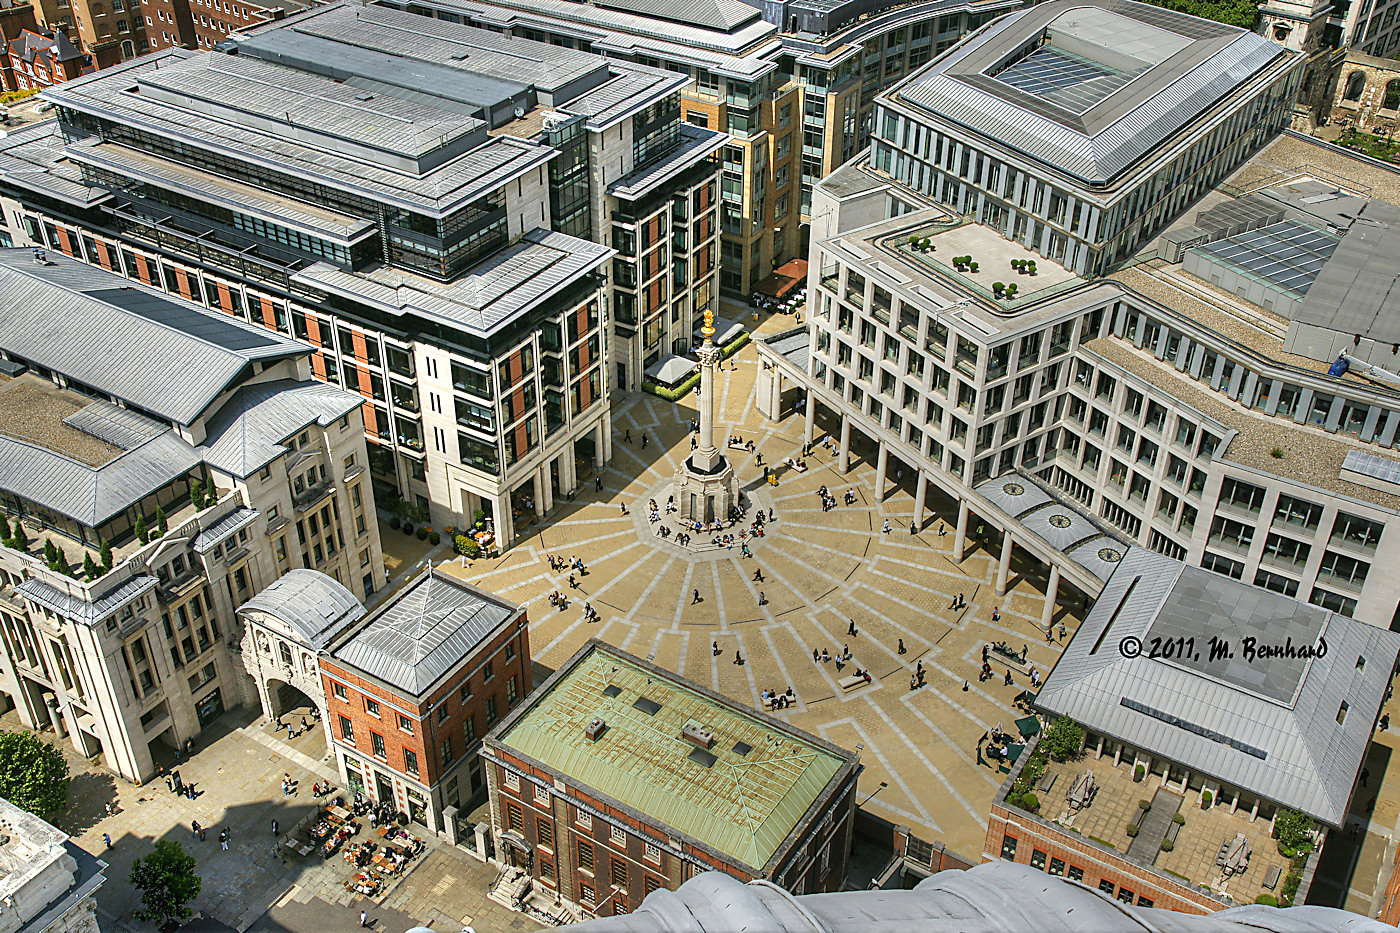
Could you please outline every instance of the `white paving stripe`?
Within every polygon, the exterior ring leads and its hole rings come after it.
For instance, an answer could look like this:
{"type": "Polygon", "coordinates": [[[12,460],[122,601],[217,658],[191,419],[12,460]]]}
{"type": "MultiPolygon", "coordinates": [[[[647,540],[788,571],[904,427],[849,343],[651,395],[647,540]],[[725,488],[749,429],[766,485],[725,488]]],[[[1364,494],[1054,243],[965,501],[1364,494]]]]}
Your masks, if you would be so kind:
{"type": "Polygon", "coordinates": [[[898,770],[893,767],[864,727],[854,717],[823,723],[818,730],[823,738],[828,738],[828,731],[841,726],[849,727],[860,737],[865,748],[861,751],[861,755],[868,753],[874,756],[880,763],[889,777],[890,782],[898,786],[905,796],[917,809],[917,816],[887,803],[886,807],[923,823],[939,833],[943,832],[943,828],[931,815],[918,797],[913,792],[898,770]]]}

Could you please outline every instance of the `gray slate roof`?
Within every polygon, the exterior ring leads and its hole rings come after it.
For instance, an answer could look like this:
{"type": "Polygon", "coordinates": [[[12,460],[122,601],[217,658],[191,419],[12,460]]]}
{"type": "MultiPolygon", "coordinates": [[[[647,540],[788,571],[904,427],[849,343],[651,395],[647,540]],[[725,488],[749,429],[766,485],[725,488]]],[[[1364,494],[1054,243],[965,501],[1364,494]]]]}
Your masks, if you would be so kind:
{"type": "Polygon", "coordinates": [[[336,635],[365,615],[365,608],[349,590],[328,575],[310,569],[296,568],[279,578],[239,608],[238,613],[262,612],[281,620],[301,636],[306,645],[318,651],[326,647],[336,635]]]}
{"type": "Polygon", "coordinates": [[[313,423],[325,427],[360,407],[361,397],[327,384],[289,380],[277,380],[245,386],[237,390],[208,422],[205,443],[201,450],[205,462],[213,468],[240,478],[250,476],[287,451],[283,441],[313,423]]]}
{"type": "Polygon", "coordinates": [[[435,682],[473,652],[480,643],[516,614],[518,607],[431,569],[381,607],[358,632],[331,652],[332,657],[413,696],[424,696],[435,682]]]}
{"type": "Polygon", "coordinates": [[[167,429],[160,434],[123,453],[99,467],[92,467],[56,452],[0,433],[0,488],[64,515],[89,528],[95,528],[145,496],[158,490],[197,466],[201,460],[194,448],[172,431],[167,429]]]}
{"type": "Polygon", "coordinates": [[[253,523],[260,514],[257,510],[241,507],[232,511],[198,534],[193,542],[193,549],[198,553],[203,554],[211,549],[222,540],[253,523]]]}
{"type": "Polygon", "coordinates": [[[894,97],[928,110],[1002,146],[1008,147],[1090,184],[1106,184],[1192,122],[1216,102],[1273,62],[1293,55],[1260,35],[1165,9],[1124,0],[1050,0],[994,21],[897,90],[894,97]],[[1048,89],[1037,94],[997,76],[1014,76],[1013,63],[1048,30],[1066,34],[1065,46],[1135,73],[1082,110],[1068,107],[1062,94],[1048,89]]]}
{"type": "Polygon", "coordinates": [[[132,600],[157,586],[157,577],[143,575],[129,578],[92,602],[71,595],[32,576],[16,586],[16,590],[24,597],[61,615],[87,625],[92,625],[132,600]]]}
{"type": "Polygon", "coordinates": [[[35,265],[29,250],[0,250],[0,348],[180,424],[190,425],[253,360],[269,360],[308,353],[307,347],[287,338],[206,310],[183,299],[171,297],[62,256],[52,255],[49,265],[35,265]]]}
{"type": "Polygon", "coordinates": [[[1039,693],[1037,706],[1070,717],[1091,729],[1309,815],[1328,825],[1341,826],[1400,647],[1400,635],[1135,547],[1118,564],[1107,585],[1039,693]],[[1328,649],[1323,658],[1246,658],[1246,638],[1270,645],[1316,646],[1324,638],[1328,649]],[[1194,638],[1193,656],[1183,661],[1147,658],[1153,639],[1194,638]],[[1228,641],[1234,656],[1210,660],[1210,637],[1228,641]],[[1119,647],[1130,637],[1142,640],[1143,655],[1127,658],[1119,647]],[[1339,725],[1339,709],[1344,700],[1350,708],[1339,725]]]}

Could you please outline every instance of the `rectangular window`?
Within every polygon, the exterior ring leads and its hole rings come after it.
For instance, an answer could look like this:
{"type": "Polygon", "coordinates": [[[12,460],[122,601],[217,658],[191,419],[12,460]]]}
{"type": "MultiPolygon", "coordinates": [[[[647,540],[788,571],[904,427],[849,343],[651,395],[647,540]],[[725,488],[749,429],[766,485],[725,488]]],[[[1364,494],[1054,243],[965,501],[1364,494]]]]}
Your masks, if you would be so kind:
{"type": "Polygon", "coordinates": [[[644,856],[646,860],[659,865],[661,860],[661,853],[659,848],[649,843],[645,845],[644,856]]]}
{"type": "Polygon", "coordinates": [[[340,716],[339,720],[341,736],[347,742],[354,744],[354,735],[353,724],[351,720],[344,716],[340,716]]]}
{"type": "Polygon", "coordinates": [[[333,695],[337,698],[343,700],[347,700],[348,698],[346,689],[344,685],[337,683],[333,683],[332,688],[333,695]]]}
{"type": "Polygon", "coordinates": [[[1018,840],[1014,837],[1004,835],[1001,853],[1001,859],[1009,861],[1014,861],[1018,840]]]}
{"type": "Polygon", "coordinates": [[[371,732],[372,746],[374,757],[387,761],[387,748],[383,736],[377,733],[371,732]]]}
{"type": "Polygon", "coordinates": [[[1062,859],[1051,857],[1049,864],[1048,873],[1052,875],[1063,876],[1065,871],[1065,863],[1062,859]]]}
{"type": "Polygon", "coordinates": [[[1069,866],[1067,876],[1071,881],[1082,881],[1084,874],[1083,868],[1076,866],[1069,866]]]}
{"type": "Polygon", "coordinates": [[[511,803],[506,806],[507,814],[507,822],[508,830],[520,833],[523,829],[523,809],[518,805],[511,803]]]}
{"type": "Polygon", "coordinates": [[[518,697],[518,688],[517,677],[513,675],[509,678],[507,686],[507,705],[513,705],[518,697]]]}
{"type": "Polygon", "coordinates": [[[552,849],[554,842],[552,824],[543,819],[537,817],[536,822],[536,836],[538,845],[542,847],[552,849]]]}
{"type": "Polygon", "coordinates": [[[380,709],[379,704],[376,700],[365,697],[365,706],[366,712],[373,716],[378,717],[380,716],[380,709]]]}
{"type": "Polygon", "coordinates": [[[419,766],[416,752],[404,749],[404,760],[406,773],[417,776],[419,773],[419,766]]]}
{"type": "Polygon", "coordinates": [[[496,697],[488,697],[486,704],[486,718],[488,726],[494,724],[497,718],[496,697]]]}
{"type": "Polygon", "coordinates": [[[1114,894],[1115,888],[1115,884],[1107,879],[1102,879],[1098,886],[1100,890],[1110,895],[1114,894]]]}
{"type": "Polygon", "coordinates": [[[628,878],[628,868],[627,864],[623,859],[614,857],[610,859],[611,883],[620,890],[626,891],[628,878]]]}
{"type": "Polygon", "coordinates": [[[397,715],[399,729],[408,734],[413,734],[413,725],[410,719],[402,714],[397,715]]]}
{"type": "Polygon", "coordinates": [[[579,809],[576,813],[575,818],[578,825],[586,829],[591,829],[593,820],[591,814],[579,809]]]}
{"type": "Polygon", "coordinates": [[[578,844],[578,857],[577,859],[579,868],[590,873],[594,872],[594,850],[592,844],[581,841],[578,844]]]}
{"type": "Polygon", "coordinates": [[[610,839],[614,844],[625,845],[626,839],[626,833],[622,828],[616,825],[610,825],[610,839]]]}
{"type": "Polygon", "coordinates": [[[1033,849],[1030,864],[1031,867],[1043,871],[1045,868],[1048,855],[1047,853],[1037,849],[1033,849]]]}

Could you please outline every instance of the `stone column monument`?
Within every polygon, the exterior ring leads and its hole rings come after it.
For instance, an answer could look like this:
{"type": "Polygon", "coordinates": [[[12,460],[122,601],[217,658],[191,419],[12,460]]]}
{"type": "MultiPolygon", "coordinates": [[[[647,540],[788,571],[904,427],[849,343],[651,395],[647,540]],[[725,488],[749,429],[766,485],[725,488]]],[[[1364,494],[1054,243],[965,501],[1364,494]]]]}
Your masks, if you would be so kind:
{"type": "Polygon", "coordinates": [[[713,311],[706,310],[702,332],[704,341],[698,352],[701,377],[698,403],[699,427],[698,446],[684,462],[676,474],[674,490],[680,516],[686,520],[707,522],[728,519],[731,508],[738,505],[740,496],[738,480],[727,458],[714,444],[715,369],[720,350],[713,343],[713,311]]]}

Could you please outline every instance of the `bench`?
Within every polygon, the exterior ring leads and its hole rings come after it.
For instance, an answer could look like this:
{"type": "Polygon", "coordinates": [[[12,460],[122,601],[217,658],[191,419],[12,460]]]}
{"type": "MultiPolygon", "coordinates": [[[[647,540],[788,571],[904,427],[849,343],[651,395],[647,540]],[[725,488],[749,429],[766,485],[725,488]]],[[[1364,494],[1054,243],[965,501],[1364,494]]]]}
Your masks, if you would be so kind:
{"type": "Polygon", "coordinates": [[[1174,821],[1169,825],[1165,838],[1166,841],[1170,841],[1174,845],[1181,828],[1181,824],[1174,821]]]}
{"type": "Polygon", "coordinates": [[[1046,793],[1051,791],[1058,778],[1058,774],[1053,772],[1047,772],[1041,780],[1038,786],[1038,790],[1042,793],[1046,793]]]}
{"type": "Polygon", "coordinates": [[[1267,872],[1263,883],[1264,888],[1270,890],[1274,890],[1279,882],[1281,871],[1281,867],[1275,863],[1267,872]]]}
{"type": "Polygon", "coordinates": [[[864,676],[849,675],[838,680],[838,684],[844,692],[848,692],[862,686],[866,685],[867,681],[864,676]]]}

